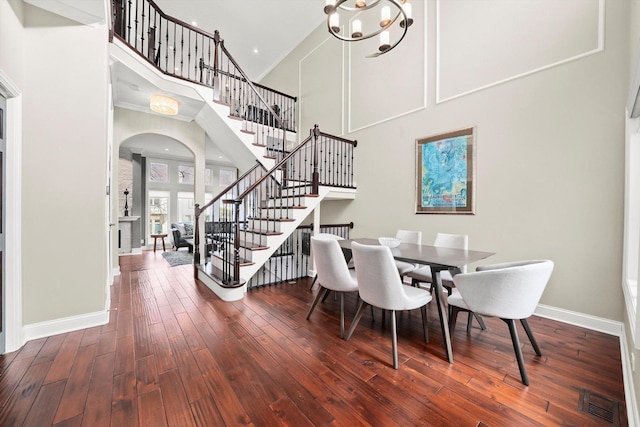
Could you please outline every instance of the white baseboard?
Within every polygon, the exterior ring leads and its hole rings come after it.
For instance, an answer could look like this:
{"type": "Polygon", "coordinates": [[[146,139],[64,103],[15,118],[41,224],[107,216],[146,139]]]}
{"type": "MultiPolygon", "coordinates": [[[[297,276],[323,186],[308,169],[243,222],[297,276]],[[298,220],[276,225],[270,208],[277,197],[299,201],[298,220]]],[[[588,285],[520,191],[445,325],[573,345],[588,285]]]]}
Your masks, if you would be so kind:
{"type": "Polygon", "coordinates": [[[112,269],[112,275],[115,276],[119,276],[121,273],[119,266],[112,269]]]}
{"type": "Polygon", "coordinates": [[[23,329],[23,337],[24,341],[22,345],[28,341],[83,329],[107,324],[109,320],[109,310],[102,311],[48,321],[25,325],[23,329]]]}
{"type": "Polygon", "coordinates": [[[545,305],[539,304],[535,311],[535,315],[582,327],[616,336],[622,337],[623,327],[622,323],[598,317],[545,305]]]}

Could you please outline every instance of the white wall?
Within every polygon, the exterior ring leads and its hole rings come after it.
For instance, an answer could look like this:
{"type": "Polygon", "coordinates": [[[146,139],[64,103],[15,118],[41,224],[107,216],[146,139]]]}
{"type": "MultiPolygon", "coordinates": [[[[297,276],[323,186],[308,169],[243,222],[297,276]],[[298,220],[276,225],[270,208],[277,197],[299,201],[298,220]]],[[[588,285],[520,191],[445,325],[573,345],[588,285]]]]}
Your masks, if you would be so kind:
{"type": "MultiPolygon", "coordinates": [[[[23,147],[22,181],[23,185],[23,320],[25,325],[99,312],[106,314],[106,285],[109,277],[106,266],[107,249],[105,208],[107,141],[108,71],[107,56],[107,27],[102,25],[92,27],[82,26],[34,7],[25,5],[25,37],[22,52],[24,65],[21,75],[24,82],[23,147]]],[[[13,39],[13,34],[2,29],[0,39],[13,39]]]]}
{"type": "Polygon", "coordinates": [[[423,230],[424,243],[431,242],[437,232],[468,233],[472,249],[496,252],[486,263],[523,259],[546,258],[554,260],[557,266],[540,303],[618,321],[622,321],[621,264],[624,168],[624,110],[628,77],[629,2],[592,0],[572,3],[578,14],[553,2],[487,2],[502,7],[502,19],[514,21],[532,19],[525,28],[557,34],[557,43],[549,44],[543,33],[522,37],[509,33],[518,29],[492,25],[479,27],[475,21],[471,34],[466,32],[472,20],[484,21],[481,9],[470,15],[445,14],[448,7],[461,6],[460,2],[413,2],[415,9],[427,5],[422,15],[419,11],[407,37],[396,49],[378,58],[366,60],[359,44],[343,46],[320,26],[260,83],[300,96],[302,133],[314,122],[323,130],[357,140],[355,174],[358,190],[356,200],[323,203],[323,222],[354,221],[353,237],[391,235],[399,228],[423,230]],[[477,143],[476,212],[473,216],[415,215],[415,139],[472,126],[476,128],[477,143]],[[453,82],[436,73],[456,57],[454,35],[462,47],[478,36],[485,40],[474,60],[506,65],[484,68],[481,82],[476,79],[473,57],[453,82]],[[531,13],[530,6],[542,4],[549,13],[531,13]],[[492,48],[491,40],[504,44],[504,55],[492,48]],[[462,95],[444,102],[445,82],[448,95],[463,91],[462,95]],[[552,62],[587,54],[557,65],[552,62]],[[599,30],[603,29],[604,44],[600,47],[599,30]],[[607,10],[597,10],[603,3],[607,10]]]}

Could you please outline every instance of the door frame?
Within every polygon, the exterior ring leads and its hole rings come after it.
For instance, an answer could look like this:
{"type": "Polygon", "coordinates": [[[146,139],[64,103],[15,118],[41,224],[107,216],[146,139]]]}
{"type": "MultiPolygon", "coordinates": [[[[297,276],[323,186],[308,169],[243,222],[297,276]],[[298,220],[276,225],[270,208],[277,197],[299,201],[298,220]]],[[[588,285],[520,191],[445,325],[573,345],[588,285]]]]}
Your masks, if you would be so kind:
{"type": "Polygon", "coordinates": [[[6,108],[5,115],[6,119],[5,144],[5,220],[5,265],[3,266],[6,286],[5,293],[5,352],[11,352],[20,348],[24,343],[24,337],[22,321],[22,250],[21,232],[22,228],[22,181],[20,172],[22,161],[22,122],[23,110],[22,93],[9,77],[0,70],[0,92],[6,100],[6,108]]]}

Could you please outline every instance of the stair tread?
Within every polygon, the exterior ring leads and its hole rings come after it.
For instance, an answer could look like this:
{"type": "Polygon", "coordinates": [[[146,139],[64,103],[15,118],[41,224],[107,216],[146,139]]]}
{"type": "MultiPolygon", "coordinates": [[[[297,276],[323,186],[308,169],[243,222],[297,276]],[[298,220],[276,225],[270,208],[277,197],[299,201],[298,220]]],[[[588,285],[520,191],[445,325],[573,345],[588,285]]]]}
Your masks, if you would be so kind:
{"type": "Polygon", "coordinates": [[[289,218],[269,218],[255,217],[246,218],[249,220],[271,221],[280,222],[292,222],[296,220],[289,218]]]}
{"type": "Polygon", "coordinates": [[[263,231],[255,229],[245,229],[244,232],[255,234],[270,236],[271,235],[279,235],[283,234],[282,232],[274,231],[263,231]]]}

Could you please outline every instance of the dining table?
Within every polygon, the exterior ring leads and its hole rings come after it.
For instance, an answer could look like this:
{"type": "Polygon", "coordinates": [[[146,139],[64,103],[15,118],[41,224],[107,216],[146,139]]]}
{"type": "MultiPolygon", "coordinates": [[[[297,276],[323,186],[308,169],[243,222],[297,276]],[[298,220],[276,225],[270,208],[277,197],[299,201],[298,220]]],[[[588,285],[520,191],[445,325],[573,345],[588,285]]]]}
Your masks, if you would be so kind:
{"type": "MultiPolygon", "coordinates": [[[[406,243],[401,243],[396,247],[390,248],[391,252],[396,260],[423,265],[427,265],[431,268],[433,283],[435,287],[435,296],[443,337],[443,343],[448,361],[453,364],[453,357],[450,334],[448,324],[448,317],[445,305],[441,275],[442,271],[449,270],[452,276],[460,272],[463,266],[493,256],[493,252],[478,251],[474,250],[450,248],[406,243]]],[[[361,244],[372,245],[380,245],[378,239],[372,238],[338,240],[348,262],[351,258],[351,243],[355,241],[361,244]]]]}

